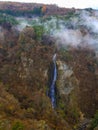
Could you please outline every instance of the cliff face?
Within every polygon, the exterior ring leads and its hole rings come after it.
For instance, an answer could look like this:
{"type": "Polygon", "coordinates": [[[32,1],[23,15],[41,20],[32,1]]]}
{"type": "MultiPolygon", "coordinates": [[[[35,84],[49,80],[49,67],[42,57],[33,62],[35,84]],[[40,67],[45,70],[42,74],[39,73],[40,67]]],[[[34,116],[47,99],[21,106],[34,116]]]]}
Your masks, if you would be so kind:
{"type": "Polygon", "coordinates": [[[60,58],[58,62],[57,60],[58,70],[58,76],[57,85],[58,97],[57,101],[58,103],[58,107],[60,110],[60,112],[65,119],[69,120],[69,122],[73,124],[77,122],[78,122],[79,118],[81,121],[80,117],[81,119],[81,113],[82,113],[78,105],[78,101],[79,95],[78,97],[79,91],[79,82],[75,76],[75,75],[71,67],[70,67],[63,61],[60,60],[60,58]],[[68,117],[72,117],[70,119],[66,118],[68,117]]]}

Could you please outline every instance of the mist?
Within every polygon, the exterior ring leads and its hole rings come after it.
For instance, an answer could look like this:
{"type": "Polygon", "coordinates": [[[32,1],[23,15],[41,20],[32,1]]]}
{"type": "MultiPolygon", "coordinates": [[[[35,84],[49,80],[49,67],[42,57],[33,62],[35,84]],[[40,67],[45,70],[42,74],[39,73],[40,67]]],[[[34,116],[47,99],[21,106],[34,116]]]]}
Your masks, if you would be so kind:
{"type": "Polygon", "coordinates": [[[26,18],[20,17],[18,17],[16,18],[19,23],[16,27],[18,31],[22,31],[25,27],[31,25],[28,23],[28,19],[26,18]]]}
{"type": "Polygon", "coordinates": [[[37,18],[39,17],[29,19],[23,18],[18,18],[18,20],[20,23],[17,27],[18,30],[21,31],[27,26],[35,26],[40,25],[44,27],[44,34],[49,35],[55,38],[55,43],[57,46],[58,47],[65,47],[69,46],[76,47],[80,46],[83,47],[87,47],[87,46],[91,47],[96,50],[98,50],[98,16],[98,11],[94,11],[81,10],[77,11],[70,17],[69,17],[65,15],[64,17],[60,16],[49,16],[51,17],[44,19],[46,18],[37,18]]]}

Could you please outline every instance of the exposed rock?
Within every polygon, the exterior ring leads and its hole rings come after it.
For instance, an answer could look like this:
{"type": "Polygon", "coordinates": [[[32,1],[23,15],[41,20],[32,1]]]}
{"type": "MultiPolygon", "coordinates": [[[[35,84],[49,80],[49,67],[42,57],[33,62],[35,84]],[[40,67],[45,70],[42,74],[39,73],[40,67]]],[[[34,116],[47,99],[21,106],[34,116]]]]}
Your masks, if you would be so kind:
{"type": "Polygon", "coordinates": [[[35,36],[34,29],[32,27],[26,26],[26,29],[25,27],[23,31],[24,37],[26,37],[24,36],[31,38],[35,38],[35,36]]]}
{"type": "Polygon", "coordinates": [[[58,71],[57,89],[58,97],[58,107],[60,107],[60,108],[65,110],[65,113],[70,114],[73,116],[74,120],[78,120],[78,118],[81,118],[78,116],[82,116],[80,114],[80,111],[78,107],[78,99],[79,87],[79,83],[75,76],[73,71],[72,68],[68,67],[68,65],[66,65],[66,63],[62,61],[57,61],[58,71]],[[75,119],[76,117],[77,119],[75,119]],[[75,114],[77,115],[74,115],[75,114]]]}
{"type": "Polygon", "coordinates": [[[22,48],[24,48],[26,50],[30,50],[30,48],[33,48],[31,47],[35,45],[35,39],[34,41],[35,36],[34,29],[31,27],[27,26],[27,28],[26,26],[20,34],[19,39],[18,41],[22,48]]]}
{"type": "Polygon", "coordinates": [[[58,90],[60,95],[64,94],[65,95],[69,95],[72,91],[72,90],[76,89],[76,86],[78,89],[78,81],[73,74],[73,73],[72,69],[67,66],[64,62],[58,61],[57,60],[58,70],[58,90]]]}

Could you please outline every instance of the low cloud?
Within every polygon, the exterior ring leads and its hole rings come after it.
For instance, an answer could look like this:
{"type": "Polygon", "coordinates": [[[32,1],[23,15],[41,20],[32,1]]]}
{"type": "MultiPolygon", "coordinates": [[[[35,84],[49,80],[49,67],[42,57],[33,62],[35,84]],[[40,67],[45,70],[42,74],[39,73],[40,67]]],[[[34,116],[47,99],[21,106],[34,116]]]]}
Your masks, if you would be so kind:
{"type": "Polygon", "coordinates": [[[55,38],[56,40],[56,44],[58,47],[62,47],[71,46],[75,47],[79,46],[84,47],[89,46],[95,49],[98,49],[97,45],[98,43],[98,11],[90,10],[92,11],[81,10],[73,14],[73,16],[68,19],[66,19],[66,16],[62,17],[55,17],[51,16],[50,19],[45,19],[43,20],[39,18],[33,18],[29,21],[28,19],[19,19],[20,21],[20,25],[18,27],[19,30],[21,30],[25,27],[27,26],[42,25],[44,27],[45,31],[45,33],[55,38]]]}

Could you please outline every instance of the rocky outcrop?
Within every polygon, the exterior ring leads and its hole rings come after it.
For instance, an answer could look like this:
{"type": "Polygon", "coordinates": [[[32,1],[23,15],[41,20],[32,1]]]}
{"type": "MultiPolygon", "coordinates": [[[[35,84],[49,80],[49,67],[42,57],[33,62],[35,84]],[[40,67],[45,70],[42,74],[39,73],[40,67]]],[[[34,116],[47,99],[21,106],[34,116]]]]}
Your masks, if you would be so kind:
{"type": "Polygon", "coordinates": [[[57,94],[58,98],[57,96],[58,101],[57,104],[58,102],[58,107],[63,111],[63,115],[64,113],[66,117],[66,114],[72,116],[73,119],[71,120],[77,121],[80,117],[79,118],[80,114],[80,111],[78,105],[78,100],[79,86],[79,82],[75,76],[75,75],[71,67],[68,66],[64,61],[58,60],[57,63],[58,69],[58,73],[57,88],[57,94]]]}

